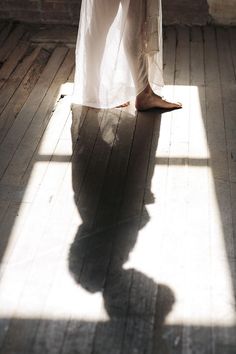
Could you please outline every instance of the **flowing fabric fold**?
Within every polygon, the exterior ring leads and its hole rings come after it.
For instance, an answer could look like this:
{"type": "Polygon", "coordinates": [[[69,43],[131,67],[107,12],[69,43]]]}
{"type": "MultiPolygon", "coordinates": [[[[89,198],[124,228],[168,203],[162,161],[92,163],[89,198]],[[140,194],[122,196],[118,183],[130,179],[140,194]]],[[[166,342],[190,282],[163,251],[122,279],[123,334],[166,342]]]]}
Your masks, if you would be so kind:
{"type": "Polygon", "coordinates": [[[163,85],[162,66],[162,21],[161,0],[82,0],[80,15],[80,20],[76,48],[76,65],[73,101],[82,105],[99,108],[112,108],[134,98],[139,93],[144,89],[149,81],[155,93],[159,93],[163,85]]]}

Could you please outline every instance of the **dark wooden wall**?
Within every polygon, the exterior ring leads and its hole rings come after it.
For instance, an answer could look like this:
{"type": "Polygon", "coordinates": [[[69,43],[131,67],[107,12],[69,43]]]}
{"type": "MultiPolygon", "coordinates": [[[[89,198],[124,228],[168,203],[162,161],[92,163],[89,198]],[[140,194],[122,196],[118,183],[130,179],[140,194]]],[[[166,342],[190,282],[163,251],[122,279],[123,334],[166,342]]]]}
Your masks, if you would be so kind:
{"type": "MultiPolygon", "coordinates": [[[[4,18],[30,22],[77,24],[78,22],[81,0],[0,0],[0,18],[4,18]]],[[[208,9],[207,0],[200,0],[196,1],[192,0],[163,0],[163,19],[165,24],[181,23],[184,24],[205,24],[208,19],[208,9]]]]}
{"type": "Polygon", "coordinates": [[[192,24],[199,25],[197,24],[203,25],[207,23],[209,19],[208,11],[209,11],[207,0],[174,0],[176,1],[170,0],[162,0],[163,6],[163,20],[165,24],[192,24]]]}
{"type": "Polygon", "coordinates": [[[23,21],[28,22],[56,23],[71,24],[75,24],[78,22],[81,0],[0,0],[0,18],[11,19],[23,21]]]}

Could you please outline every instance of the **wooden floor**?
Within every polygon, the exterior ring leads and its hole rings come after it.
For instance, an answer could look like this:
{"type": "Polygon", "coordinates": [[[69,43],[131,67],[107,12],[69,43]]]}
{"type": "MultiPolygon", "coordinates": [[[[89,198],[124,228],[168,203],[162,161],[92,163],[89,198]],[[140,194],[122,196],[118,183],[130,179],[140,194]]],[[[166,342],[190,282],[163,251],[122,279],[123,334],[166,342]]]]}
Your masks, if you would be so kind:
{"type": "Polygon", "coordinates": [[[0,23],[0,249],[1,260],[0,281],[0,354],[73,354],[236,354],[236,313],[235,302],[236,280],[235,236],[236,226],[236,28],[165,27],[164,49],[165,97],[183,102],[183,109],[178,111],[137,113],[132,104],[127,109],[98,110],[72,105],[70,96],[74,69],[74,39],[58,39],[52,31],[41,33],[20,24],[0,23]]]}

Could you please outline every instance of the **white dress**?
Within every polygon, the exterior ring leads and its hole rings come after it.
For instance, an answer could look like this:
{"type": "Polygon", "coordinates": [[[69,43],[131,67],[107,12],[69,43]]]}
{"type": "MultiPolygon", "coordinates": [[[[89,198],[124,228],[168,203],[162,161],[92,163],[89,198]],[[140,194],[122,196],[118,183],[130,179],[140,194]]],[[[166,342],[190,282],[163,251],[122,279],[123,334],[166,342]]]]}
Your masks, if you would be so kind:
{"type": "Polygon", "coordinates": [[[79,27],[76,48],[76,67],[74,85],[73,102],[86,106],[98,108],[112,108],[131,100],[146,87],[149,82],[154,92],[159,94],[163,85],[162,64],[162,19],[161,0],[82,0],[79,27]]]}

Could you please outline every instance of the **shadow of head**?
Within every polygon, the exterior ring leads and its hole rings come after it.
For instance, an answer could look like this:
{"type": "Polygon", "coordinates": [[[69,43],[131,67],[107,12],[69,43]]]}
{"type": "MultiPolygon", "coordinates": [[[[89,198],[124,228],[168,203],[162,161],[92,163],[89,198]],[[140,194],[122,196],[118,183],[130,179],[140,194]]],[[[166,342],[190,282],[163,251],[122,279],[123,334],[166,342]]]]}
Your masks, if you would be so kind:
{"type": "Polygon", "coordinates": [[[75,238],[70,248],[69,257],[69,269],[76,282],[92,293],[104,290],[105,285],[107,282],[109,270],[112,269],[112,272],[117,274],[124,270],[122,268],[129,258],[129,255],[136,242],[138,231],[135,224],[135,220],[122,222],[118,225],[109,225],[99,229],[86,230],[86,226],[81,225],[75,238]]]}

